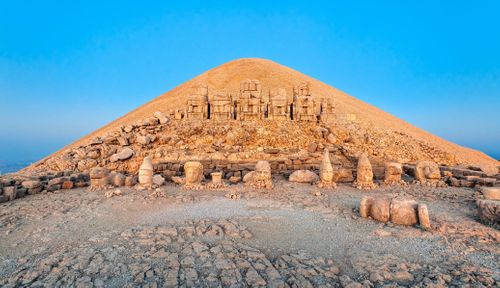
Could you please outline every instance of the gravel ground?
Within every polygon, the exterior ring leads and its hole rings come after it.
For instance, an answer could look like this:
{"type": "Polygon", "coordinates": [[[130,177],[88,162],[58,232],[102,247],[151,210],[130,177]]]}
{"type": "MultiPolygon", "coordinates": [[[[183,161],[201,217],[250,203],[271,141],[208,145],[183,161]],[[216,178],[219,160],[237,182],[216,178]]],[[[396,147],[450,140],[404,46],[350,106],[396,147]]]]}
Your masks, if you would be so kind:
{"type": "Polygon", "coordinates": [[[500,279],[500,234],[498,230],[479,223],[475,211],[475,191],[471,189],[410,186],[381,188],[366,193],[343,185],[333,190],[319,190],[313,186],[277,180],[273,191],[247,190],[238,184],[219,190],[187,191],[173,185],[164,186],[154,193],[123,188],[123,196],[104,197],[105,191],[91,192],[81,189],[34,195],[0,205],[0,286],[9,287],[24,286],[133,287],[140,286],[153,287],[190,286],[211,287],[217,286],[320,287],[354,287],[411,286],[430,287],[464,286],[479,287],[498,286],[500,279]],[[429,231],[379,222],[358,217],[358,201],[367,193],[373,196],[397,196],[415,199],[429,206],[433,228],[429,231]],[[223,197],[227,192],[240,193],[242,199],[234,200],[223,197]]]}

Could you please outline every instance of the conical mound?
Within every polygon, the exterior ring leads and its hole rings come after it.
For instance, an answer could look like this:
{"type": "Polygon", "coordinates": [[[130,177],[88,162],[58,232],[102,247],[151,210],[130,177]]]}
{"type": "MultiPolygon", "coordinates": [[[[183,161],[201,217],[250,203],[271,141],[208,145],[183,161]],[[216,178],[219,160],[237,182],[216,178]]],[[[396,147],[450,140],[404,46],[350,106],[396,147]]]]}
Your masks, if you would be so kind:
{"type": "MultiPolygon", "coordinates": [[[[91,139],[114,133],[123,133],[120,127],[133,124],[153,116],[155,112],[160,111],[166,115],[173,109],[184,109],[195,85],[206,85],[208,91],[225,91],[233,97],[239,97],[241,82],[246,79],[255,79],[260,81],[263,95],[269,95],[271,89],[283,88],[290,102],[294,94],[294,86],[307,82],[318,106],[322,99],[331,99],[335,106],[335,114],[337,121],[333,124],[323,125],[301,124],[291,120],[280,124],[270,124],[262,127],[268,129],[266,136],[249,143],[248,137],[238,136],[240,132],[259,136],[262,131],[239,131],[247,125],[239,120],[232,120],[224,124],[231,126],[220,135],[225,135],[232,129],[233,139],[224,139],[222,144],[237,145],[243,151],[248,147],[262,146],[271,148],[276,147],[282,150],[296,148],[300,151],[307,150],[308,142],[315,142],[320,145],[315,152],[319,151],[318,164],[321,158],[322,146],[330,145],[334,151],[339,151],[348,158],[366,150],[371,156],[403,162],[415,162],[419,160],[431,160],[440,164],[453,165],[462,164],[478,166],[491,173],[497,172],[497,161],[480,152],[457,145],[426,132],[373,106],[363,102],[313,78],[269,60],[259,59],[238,59],[212,69],[192,79],[110,123],[28,168],[27,170],[41,169],[52,170],[57,168],[43,166],[46,162],[55,157],[73,157],[75,162],[74,167],[78,167],[77,162],[86,157],[85,151],[74,157],[75,149],[85,147],[91,139]],[[318,136],[319,130],[326,134],[334,134],[328,141],[318,136]]],[[[181,138],[184,150],[192,148],[188,143],[198,143],[204,139],[213,138],[208,141],[217,142],[206,126],[219,125],[209,120],[171,120],[168,129],[174,138],[182,136],[189,126],[203,123],[198,135],[189,135],[189,140],[181,138]],[[180,128],[182,131],[172,131],[180,128]],[[173,123],[177,121],[186,123],[173,123]]],[[[135,155],[127,161],[132,161],[136,158],[146,156],[163,144],[159,142],[163,134],[152,136],[152,144],[134,147],[135,155]]],[[[120,145],[109,150],[100,151],[102,157],[106,157],[115,150],[120,150],[120,145]]],[[[157,163],[160,157],[153,157],[153,162],[157,163]]],[[[171,145],[181,146],[179,141],[171,145]]],[[[96,161],[102,164],[109,163],[105,161],[96,161]]]]}

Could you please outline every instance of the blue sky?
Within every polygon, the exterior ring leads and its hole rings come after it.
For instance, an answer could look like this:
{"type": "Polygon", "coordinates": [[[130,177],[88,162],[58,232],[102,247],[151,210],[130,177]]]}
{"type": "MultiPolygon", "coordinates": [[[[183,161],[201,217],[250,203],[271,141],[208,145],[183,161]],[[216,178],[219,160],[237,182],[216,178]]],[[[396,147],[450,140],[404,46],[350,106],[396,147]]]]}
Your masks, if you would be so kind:
{"type": "Polygon", "coordinates": [[[454,142],[481,150],[500,159],[500,1],[200,1],[0,1],[0,160],[38,159],[51,153],[135,108],[143,103],[209,69],[231,60],[244,57],[258,57],[270,59],[314,77],[424,129],[454,142]]]}

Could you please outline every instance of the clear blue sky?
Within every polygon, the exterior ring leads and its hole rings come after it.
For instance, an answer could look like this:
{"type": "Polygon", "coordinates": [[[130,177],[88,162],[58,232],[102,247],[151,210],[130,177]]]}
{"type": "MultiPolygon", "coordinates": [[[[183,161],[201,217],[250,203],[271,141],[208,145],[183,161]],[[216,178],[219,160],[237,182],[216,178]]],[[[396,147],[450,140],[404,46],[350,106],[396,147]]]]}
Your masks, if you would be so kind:
{"type": "Polygon", "coordinates": [[[176,1],[0,1],[0,160],[19,160],[40,158],[58,149],[191,78],[224,62],[243,57],[258,57],[270,59],[310,75],[433,133],[460,144],[482,150],[500,159],[500,1],[176,1]]]}

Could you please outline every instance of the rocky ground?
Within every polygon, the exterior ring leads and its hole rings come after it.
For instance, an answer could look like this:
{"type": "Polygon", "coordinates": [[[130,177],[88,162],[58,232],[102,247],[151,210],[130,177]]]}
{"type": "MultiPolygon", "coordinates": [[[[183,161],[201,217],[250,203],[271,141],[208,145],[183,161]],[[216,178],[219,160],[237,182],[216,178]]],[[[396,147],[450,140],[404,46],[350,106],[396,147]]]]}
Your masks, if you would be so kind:
{"type": "Polygon", "coordinates": [[[154,191],[140,191],[121,187],[122,195],[106,198],[106,191],[88,192],[83,188],[35,195],[0,204],[0,287],[22,286],[133,287],[139,286],[154,287],[209,287],[218,286],[321,287],[469,286],[476,287],[500,285],[500,234],[498,230],[478,222],[475,204],[476,191],[466,188],[435,188],[415,186],[380,188],[368,193],[341,184],[336,190],[322,190],[310,185],[292,183],[276,178],[273,191],[249,190],[238,184],[225,189],[189,191],[171,184],[154,191]],[[367,193],[374,197],[385,195],[410,198],[428,204],[433,227],[429,232],[419,228],[383,224],[359,217],[358,207],[360,198],[367,193]],[[242,196],[235,200],[227,198],[227,194],[242,196]]]}

